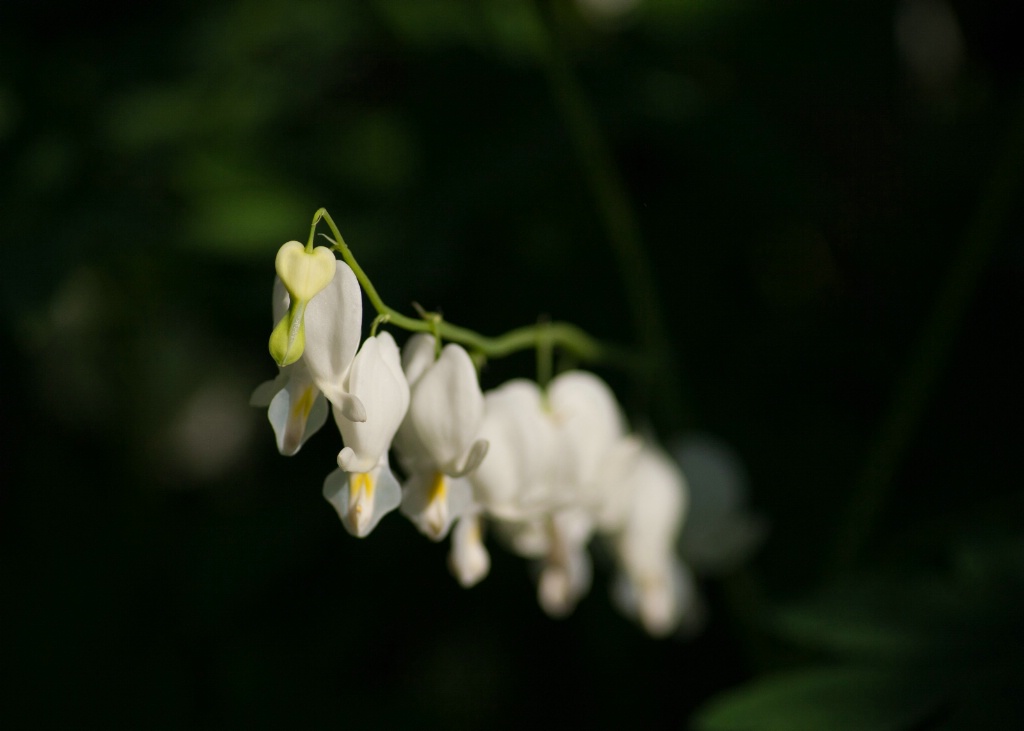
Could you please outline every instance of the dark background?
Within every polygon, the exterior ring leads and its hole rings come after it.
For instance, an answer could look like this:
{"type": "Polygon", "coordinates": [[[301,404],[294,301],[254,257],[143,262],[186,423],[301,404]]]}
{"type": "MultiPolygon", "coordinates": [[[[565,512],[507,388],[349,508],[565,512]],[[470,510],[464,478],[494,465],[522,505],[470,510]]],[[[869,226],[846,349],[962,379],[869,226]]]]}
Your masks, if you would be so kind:
{"type": "MultiPolygon", "coordinates": [[[[697,711],[738,692],[736,718],[705,717],[706,728],[1010,728],[1018,682],[1022,579],[1020,406],[1024,153],[1020,34],[1004,3],[643,0],[625,17],[594,19],[563,3],[540,25],[532,3],[514,1],[218,2],[105,4],[5,2],[0,8],[0,209],[3,439],[0,443],[0,654],[8,676],[0,687],[0,722],[6,728],[686,728],[697,711]],[[664,441],[695,427],[729,442],[745,462],[753,508],[771,523],[769,538],[745,569],[703,583],[710,623],[696,638],[655,641],[615,612],[607,597],[608,571],[600,566],[592,593],[567,621],[542,615],[526,563],[492,545],[492,574],[474,590],[461,590],[445,569],[446,547],[431,544],[394,516],[363,542],[349,537],[319,493],[339,446],[331,424],[291,460],[277,455],[265,413],[247,406],[250,390],[276,372],[267,351],[274,252],[286,239],[305,239],[312,212],[325,205],[387,303],[410,313],[413,300],[481,333],[498,333],[549,315],[621,344],[639,342],[617,258],[543,64],[550,29],[581,84],[639,224],[656,298],[679,365],[672,384],[637,385],[626,373],[603,369],[638,425],[652,424],[664,441]],[[858,535],[865,549],[847,562],[829,560],[857,509],[877,489],[881,510],[858,535]],[[906,708],[879,690],[889,671],[919,679],[926,699],[906,708]],[[661,388],[682,390],[683,409],[657,409],[661,388]]],[[[483,386],[534,372],[530,353],[487,366],[483,386]]]]}

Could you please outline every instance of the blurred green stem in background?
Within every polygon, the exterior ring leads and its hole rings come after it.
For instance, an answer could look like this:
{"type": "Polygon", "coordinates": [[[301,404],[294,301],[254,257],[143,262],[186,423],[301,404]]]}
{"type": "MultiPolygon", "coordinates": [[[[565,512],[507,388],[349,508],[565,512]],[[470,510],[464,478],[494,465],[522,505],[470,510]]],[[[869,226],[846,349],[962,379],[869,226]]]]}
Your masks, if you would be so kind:
{"type": "Polygon", "coordinates": [[[636,217],[606,140],[568,59],[559,42],[557,11],[559,5],[545,0],[535,0],[538,32],[540,33],[544,68],[551,92],[583,168],[622,278],[634,326],[639,334],[641,349],[652,356],[654,368],[648,375],[643,394],[647,407],[660,409],[664,426],[671,431],[680,431],[692,425],[692,408],[684,399],[682,387],[683,375],[674,352],[658,299],[657,285],[636,217]]]}
{"type": "Polygon", "coordinates": [[[1001,239],[1012,206],[1019,198],[1024,170],[1024,99],[1020,99],[1012,117],[1005,142],[997,151],[996,162],[965,233],[961,247],[953,262],[922,331],[910,354],[907,365],[895,386],[892,399],[869,448],[865,463],[852,491],[850,502],[838,525],[830,569],[838,571],[852,569],[858,564],[884,506],[895,472],[914,434],[942,373],[976,287],[996,246],[1001,239]]]}

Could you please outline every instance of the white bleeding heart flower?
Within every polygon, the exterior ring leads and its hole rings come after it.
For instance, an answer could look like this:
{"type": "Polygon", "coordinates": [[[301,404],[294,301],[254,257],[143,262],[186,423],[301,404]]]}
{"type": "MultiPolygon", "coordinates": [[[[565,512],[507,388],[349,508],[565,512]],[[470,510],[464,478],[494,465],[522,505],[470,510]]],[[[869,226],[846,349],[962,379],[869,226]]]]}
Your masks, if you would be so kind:
{"type": "Polygon", "coordinates": [[[338,455],[339,470],[328,476],[324,489],[325,496],[337,510],[346,528],[354,535],[362,537],[368,534],[385,514],[398,507],[401,501],[401,490],[390,469],[386,454],[409,406],[409,388],[400,364],[400,353],[391,335],[386,332],[367,339],[347,370],[343,385],[347,394],[365,409],[366,419],[361,422],[350,421],[335,405],[335,418],[345,446],[338,455]]]}
{"type": "MultiPolygon", "coordinates": [[[[296,454],[308,438],[322,427],[326,421],[328,410],[326,401],[314,382],[304,360],[300,358],[292,364],[281,367],[277,378],[263,383],[255,389],[250,400],[251,406],[268,407],[268,417],[274,431],[279,452],[287,457],[296,454]]],[[[289,310],[289,294],[279,277],[275,279],[272,304],[274,321],[280,321],[289,310]]]]}
{"type": "Polygon", "coordinates": [[[629,493],[624,519],[612,539],[620,570],[614,595],[624,612],[638,618],[648,633],[655,636],[664,636],[674,630],[690,607],[694,595],[691,579],[676,555],[676,545],[688,503],[686,481],[678,465],[658,449],[644,443],[621,487],[629,493]]]}
{"type": "Polygon", "coordinates": [[[502,520],[515,521],[543,513],[559,502],[555,491],[563,477],[558,473],[559,448],[561,437],[550,412],[545,408],[541,391],[537,383],[523,379],[514,379],[484,395],[484,414],[478,436],[489,443],[487,457],[468,477],[473,487],[476,500],[492,515],[502,520]]]}
{"type": "Polygon", "coordinates": [[[303,360],[315,385],[346,420],[360,422],[367,419],[365,408],[361,401],[346,388],[346,378],[360,343],[362,320],[362,294],[355,274],[345,262],[336,260],[336,273],[327,287],[310,300],[305,309],[305,346],[303,360]]]}
{"type": "Polygon", "coordinates": [[[398,443],[403,463],[411,473],[403,494],[402,511],[426,536],[440,541],[447,533],[453,521],[474,505],[470,485],[463,477],[477,467],[486,455],[489,443],[476,437],[483,417],[484,402],[473,363],[464,349],[456,344],[447,344],[436,361],[430,362],[425,356],[425,340],[413,338],[407,348],[412,350],[404,359],[412,389],[409,408],[398,443]]]}

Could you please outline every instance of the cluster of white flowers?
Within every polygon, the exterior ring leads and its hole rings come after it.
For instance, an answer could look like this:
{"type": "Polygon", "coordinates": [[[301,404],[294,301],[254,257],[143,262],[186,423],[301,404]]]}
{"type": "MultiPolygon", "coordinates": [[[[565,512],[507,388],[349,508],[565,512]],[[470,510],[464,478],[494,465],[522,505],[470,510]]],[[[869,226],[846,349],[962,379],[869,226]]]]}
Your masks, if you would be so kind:
{"type": "Polygon", "coordinates": [[[337,457],[338,468],[325,479],[324,494],[351,535],[365,537],[385,515],[397,508],[427,537],[438,542],[451,533],[450,568],[462,586],[473,586],[487,575],[491,562],[484,540],[485,527],[514,552],[537,562],[538,600],[551,616],[567,615],[590,587],[592,569],[588,545],[595,536],[606,542],[617,564],[613,598],[653,636],[672,632],[693,600],[692,580],[675,550],[689,496],[680,467],[647,439],[631,433],[609,386],[592,373],[575,370],[556,375],[545,389],[526,379],[512,380],[487,393],[481,391],[474,362],[460,344],[449,343],[439,350],[434,335],[412,335],[401,350],[387,331],[361,340],[362,294],[353,270],[340,260],[329,277],[321,272],[312,289],[281,282],[295,276],[279,258],[273,315],[291,344],[305,338],[301,356],[256,390],[252,403],[267,407],[281,454],[292,455],[326,420],[329,405],[345,446],[337,457]],[[405,479],[400,484],[388,459],[392,448],[405,479]],[[303,298],[299,321],[293,322],[296,297],[303,298]]]}

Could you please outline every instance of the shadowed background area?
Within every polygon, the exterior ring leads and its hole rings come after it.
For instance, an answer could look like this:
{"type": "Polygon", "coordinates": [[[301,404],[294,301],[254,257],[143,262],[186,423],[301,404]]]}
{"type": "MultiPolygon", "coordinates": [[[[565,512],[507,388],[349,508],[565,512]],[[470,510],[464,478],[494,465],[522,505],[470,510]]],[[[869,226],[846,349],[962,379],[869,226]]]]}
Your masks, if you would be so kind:
{"type": "MultiPolygon", "coordinates": [[[[857,3],[646,0],[630,2],[219,0],[187,3],[4,3],[0,9],[0,272],[4,437],[0,444],[0,653],[10,674],[0,689],[3,728],[472,728],[941,729],[1013,727],[1024,602],[1019,383],[1024,363],[1017,345],[1024,293],[1022,48],[1003,16],[1010,3],[925,0],[857,3]],[[653,276],[648,283],[679,363],[670,383],[638,386],[629,374],[602,369],[638,428],[652,428],[665,444],[694,429],[728,443],[743,462],[752,509],[768,523],[767,539],[745,567],[703,582],[708,624],[696,637],[653,641],[611,607],[601,555],[592,591],[569,620],[548,620],[537,606],[529,565],[493,544],[490,577],[467,592],[447,573],[447,545],[432,545],[396,514],[362,542],[347,535],[319,491],[341,445],[331,423],[290,460],[277,454],[265,412],[247,406],[251,389],[277,372],[267,352],[274,253],[284,240],[305,238],[313,211],[325,205],[387,304],[411,313],[413,301],[488,335],[551,316],[619,344],[640,342],[626,282],[558,87],[550,85],[549,42],[570,62],[635,215],[653,276]]],[[[483,387],[534,373],[532,353],[487,364],[483,387]]]]}

